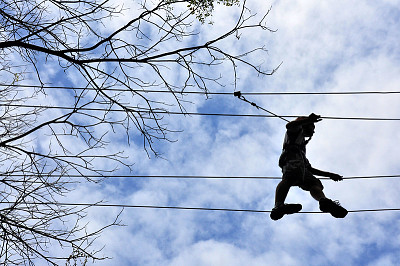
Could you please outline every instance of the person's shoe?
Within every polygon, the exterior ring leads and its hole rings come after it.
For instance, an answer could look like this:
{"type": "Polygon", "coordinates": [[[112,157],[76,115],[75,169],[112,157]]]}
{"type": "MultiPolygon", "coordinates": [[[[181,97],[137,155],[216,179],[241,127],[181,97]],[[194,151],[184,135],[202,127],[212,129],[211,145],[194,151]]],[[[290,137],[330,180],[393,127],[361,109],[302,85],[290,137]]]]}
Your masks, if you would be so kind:
{"type": "Polygon", "coordinates": [[[282,218],[285,214],[292,214],[298,212],[302,209],[302,205],[300,204],[283,204],[279,206],[273,208],[270,214],[270,218],[273,220],[278,220],[282,218]]]}
{"type": "Polygon", "coordinates": [[[323,212],[327,212],[330,213],[333,217],[338,218],[343,218],[347,215],[348,211],[344,208],[342,207],[338,201],[333,201],[329,199],[325,198],[324,198],[319,201],[320,210],[323,212]]]}

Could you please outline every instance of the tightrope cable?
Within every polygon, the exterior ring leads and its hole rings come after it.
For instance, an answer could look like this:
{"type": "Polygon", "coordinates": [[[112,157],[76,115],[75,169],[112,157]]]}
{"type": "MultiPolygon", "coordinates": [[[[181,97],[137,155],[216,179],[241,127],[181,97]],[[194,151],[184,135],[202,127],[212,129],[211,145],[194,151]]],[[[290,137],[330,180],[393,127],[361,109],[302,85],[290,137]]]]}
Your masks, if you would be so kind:
{"type": "MultiPolygon", "coordinates": [[[[229,176],[207,175],[62,175],[53,175],[55,174],[47,175],[25,174],[6,174],[4,173],[0,175],[4,177],[4,178],[0,180],[5,182],[8,181],[18,181],[9,178],[16,177],[34,177],[57,178],[63,177],[70,178],[96,178],[100,179],[107,178],[119,178],[146,179],[268,179],[277,180],[283,178],[280,176],[229,176]]],[[[343,180],[366,179],[371,179],[394,178],[400,178],[400,175],[370,175],[368,176],[351,176],[343,177],[343,180]]],[[[331,179],[327,177],[320,177],[317,179],[329,180],[331,179]]],[[[29,182],[29,180],[23,180],[24,181],[29,182]]]]}
{"type": "MultiPolygon", "coordinates": [[[[211,113],[189,112],[181,112],[161,110],[141,108],[135,107],[128,107],[125,109],[96,108],[80,107],[53,106],[37,105],[10,104],[0,104],[0,106],[9,107],[39,108],[54,109],[70,110],[87,111],[94,111],[117,112],[132,112],[144,114],[174,115],[202,116],[210,116],[233,117],[242,117],[265,118],[279,118],[288,121],[288,120],[284,118],[295,118],[301,115],[289,115],[263,114],[243,114],[221,113],[211,113]]],[[[321,116],[322,119],[339,120],[353,120],[376,121],[400,121],[400,118],[392,118],[370,117],[345,117],[325,116],[321,116]]]]}
{"type": "MultiPolygon", "coordinates": [[[[43,205],[47,206],[52,205],[63,206],[86,207],[109,207],[132,208],[157,209],[168,209],[183,210],[206,211],[213,211],[236,212],[240,212],[263,213],[269,213],[272,211],[270,210],[242,209],[230,208],[219,208],[197,207],[171,206],[145,205],[118,204],[94,203],[76,203],[54,202],[21,202],[20,205],[43,205]]],[[[400,211],[400,208],[383,208],[379,209],[371,209],[349,210],[348,212],[352,213],[363,212],[372,212],[395,211],[400,211]]],[[[315,213],[324,213],[319,211],[302,211],[298,213],[314,214],[315,213]]],[[[0,204],[15,204],[15,202],[0,202],[0,204]]]]}

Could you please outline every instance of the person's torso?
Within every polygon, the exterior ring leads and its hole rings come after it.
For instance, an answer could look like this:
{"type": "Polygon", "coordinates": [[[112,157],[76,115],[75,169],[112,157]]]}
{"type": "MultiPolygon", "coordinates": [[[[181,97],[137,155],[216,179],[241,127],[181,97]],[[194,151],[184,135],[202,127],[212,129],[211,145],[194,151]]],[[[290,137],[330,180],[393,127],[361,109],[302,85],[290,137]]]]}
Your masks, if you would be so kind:
{"type": "Polygon", "coordinates": [[[294,160],[299,160],[308,165],[308,161],[306,157],[306,141],[303,132],[302,127],[297,130],[287,130],[284,140],[282,153],[280,157],[279,162],[280,168],[289,161],[294,160]]]}

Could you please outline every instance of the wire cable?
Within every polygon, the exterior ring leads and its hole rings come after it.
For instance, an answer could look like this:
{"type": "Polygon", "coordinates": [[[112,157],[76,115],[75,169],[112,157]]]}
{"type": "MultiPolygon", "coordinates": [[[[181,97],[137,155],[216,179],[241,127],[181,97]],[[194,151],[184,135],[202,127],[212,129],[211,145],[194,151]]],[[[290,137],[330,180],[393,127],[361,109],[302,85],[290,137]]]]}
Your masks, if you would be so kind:
{"type": "MultiPolygon", "coordinates": [[[[163,115],[178,115],[201,116],[210,116],[233,117],[241,117],[264,118],[277,118],[275,117],[284,118],[296,118],[301,115],[281,115],[283,116],[260,114],[243,114],[221,113],[212,113],[190,112],[160,111],[140,108],[134,109],[138,107],[132,107],[130,110],[133,112],[158,114],[163,115]]],[[[95,111],[118,112],[126,112],[126,110],[120,109],[93,108],[83,107],[82,108],[76,107],[50,106],[40,105],[4,104],[0,104],[0,106],[13,107],[36,108],[58,109],[67,110],[95,111]]],[[[321,116],[322,119],[337,120],[353,120],[376,121],[400,121],[400,118],[391,118],[369,117],[345,117],[325,116],[321,116]]]]}
{"type": "Polygon", "coordinates": [[[270,114],[287,122],[291,122],[285,118],[274,113],[266,109],[261,107],[255,103],[253,102],[251,102],[244,97],[240,91],[235,91],[234,94],[234,96],[243,101],[250,104],[258,109],[262,110],[270,114]]]}
{"type": "MultiPolygon", "coordinates": [[[[277,176],[228,176],[206,175],[64,175],[63,177],[70,178],[90,178],[88,179],[97,178],[101,179],[106,178],[131,178],[135,179],[139,178],[156,179],[267,179],[278,180],[283,177],[277,176]]],[[[366,179],[371,179],[394,178],[400,178],[400,175],[371,175],[369,176],[353,176],[343,177],[343,180],[366,179]]],[[[9,177],[36,177],[39,175],[31,174],[2,174],[0,175],[6,178],[0,179],[0,181],[16,181],[18,180],[6,179],[9,177]]],[[[62,177],[61,175],[43,175],[43,177],[56,178],[62,177]]],[[[327,180],[331,179],[327,177],[321,177],[318,179],[327,180]]],[[[30,180],[25,180],[28,182],[30,180]]]]}
{"type": "MultiPolygon", "coordinates": [[[[400,91],[338,91],[334,92],[241,92],[242,95],[263,95],[267,96],[282,95],[347,95],[380,94],[400,94],[400,91]]],[[[164,90],[128,89],[109,88],[105,88],[104,91],[132,92],[145,93],[164,93],[187,94],[192,94],[215,95],[227,95],[231,96],[233,92],[215,92],[193,91],[176,91],[164,90]]],[[[0,84],[0,87],[13,87],[47,89],[55,89],[70,90],[74,89],[79,90],[97,90],[93,88],[62,86],[45,86],[35,85],[19,84],[21,85],[13,84],[0,84]]]]}
{"type": "MultiPolygon", "coordinates": [[[[159,209],[171,209],[180,210],[213,211],[236,212],[266,213],[270,213],[272,211],[270,210],[242,209],[224,208],[217,208],[195,207],[171,206],[144,205],[117,204],[95,203],[76,203],[54,202],[23,202],[22,205],[52,205],[63,206],[86,207],[109,207],[132,208],[159,209]]],[[[348,212],[352,213],[363,212],[371,212],[394,211],[400,211],[400,208],[383,208],[379,209],[371,209],[349,210],[348,212]]],[[[301,213],[306,213],[311,214],[318,213],[322,213],[324,212],[308,211],[302,211],[301,213]]],[[[0,204],[15,204],[15,202],[0,202],[0,204]]]]}

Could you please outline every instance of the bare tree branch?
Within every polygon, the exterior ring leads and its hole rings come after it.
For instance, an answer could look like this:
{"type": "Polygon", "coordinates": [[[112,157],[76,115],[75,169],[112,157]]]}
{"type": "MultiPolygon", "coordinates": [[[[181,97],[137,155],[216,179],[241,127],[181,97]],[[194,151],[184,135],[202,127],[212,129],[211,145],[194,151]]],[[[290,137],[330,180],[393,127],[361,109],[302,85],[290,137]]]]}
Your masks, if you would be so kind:
{"type": "MultiPolygon", "coordinates": [[[[225,85],[225,78],[220,68],[226,64],[230,67],[233,78],[228,82],[236,85],[239,67],[249,68],[257,75],[271,75],[275,70],[267,71],[257,62],[252,61],[253,54],[264,55],[267,50],[262,44],[245,51],[226,46],[227,42],[239,41],[241,34],[247,31],[273,32],[265,25],[268,12],[259,17],[246,7],[245,0],[232,11],[238,11],[236,22],[223,33],[205,39],[198,28],[205,27],[217,2],[228,6],[239,5],[239,0],[182,0],[128,1],[134,6],[129,10],[122,5],[114,7],[108,0],[0,0],[0,82],[11,86],[0,88],[0,261],[5,264],[24,264],[33,265],[39,259],[53,265],[59,265],[61,261],[68,264],[103,259],[93,244],[102,231],[110,226],[119,225],[119,218],[93,232],[87,232],[87,226],[81,223],[85,216],[86,208],[73,208],[50,203],[57,202],[71,190],[75,181],[68,178],[72,175],[91,176],[114,172],[121,166],[131,169],[132,164],[122,150],[111,150],[110,135],[122,132],[129,146],[141,136],[143,146],[149,156],[158,156],[157,141],[172,141],[169,134],[175,131],[168,128],[163,115],[177,111],[186,113],[187,102],[184,97],[186,88],[194,89],[208,93],[212,87],[225,85]],[[50,82],[48,76],[63,76],[56,82],[80,84],[81,89],[72,89],[57,100],[49,96],[55,94],[43,85],[50,82]],[[25,81],[43,86],[35,91],[18,90],[18,85],[25,81]],[[159,98],[144,91],[153,90],[170,90],[170,98],[159,98]],[[59,257],[51,254],[50,247],[55,245],[68,251],[68,255],[59,257]],[[58,102],[64,102],[65,110],[51,109],[58,102]],[[109,168],[105,162],[114,162],[115,168],[109,168]],[[50,101],[39,108],[41,101],[50,101]]],[[[86,181],[99,180],[86,177],[86,181]]]]}

